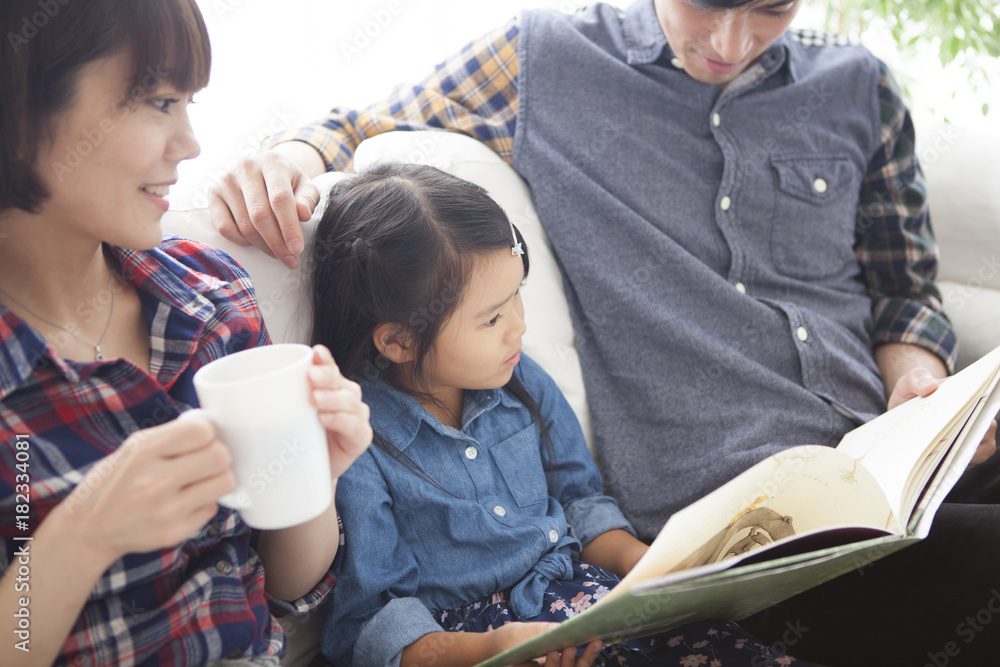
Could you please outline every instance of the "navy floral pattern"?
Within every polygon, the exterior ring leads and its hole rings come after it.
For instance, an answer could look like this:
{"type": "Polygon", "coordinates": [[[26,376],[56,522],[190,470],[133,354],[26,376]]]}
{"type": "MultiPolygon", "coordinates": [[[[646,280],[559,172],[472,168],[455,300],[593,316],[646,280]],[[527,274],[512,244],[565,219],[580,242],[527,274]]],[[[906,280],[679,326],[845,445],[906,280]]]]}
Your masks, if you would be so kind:
{"type": "MultiPolygon", "coordinates": [[[[629,640],[605,647],[595,664],[600,667],[620,665],[678,665],[682,667],[729,667],[738,666],[767,667],[807,667],[811,665],[763,644],[731,621],[712,621],[687,625],[653,636],[629,640]]],[[[509,602],[508,591],[502,591],[458,608],[439,612],[434,616],[446,631],[487,632],[514,621],[535,621],[562,622],[587,609],[608,593],[619,581],[618,577],[596,566],[574,561],[574,578],[570,581],[554,581],[545,593],[542,614],[533,618],[518,618],[509,602]]]]}

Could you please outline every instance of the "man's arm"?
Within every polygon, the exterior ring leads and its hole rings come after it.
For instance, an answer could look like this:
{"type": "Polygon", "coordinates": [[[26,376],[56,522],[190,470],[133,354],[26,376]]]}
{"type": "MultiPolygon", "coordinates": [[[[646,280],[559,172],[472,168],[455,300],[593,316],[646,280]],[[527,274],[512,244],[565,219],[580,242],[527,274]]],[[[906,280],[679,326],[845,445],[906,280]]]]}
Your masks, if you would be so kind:
{"type": "Polygon", "coordinates": [[[397,88],[387,99],[360,110],[333,109],[325,120],[277,135],[269,143],[274,148],[242,162],[209,192],[209,206],[216,226],[224,237],[242,245],[253,245],[295,267],[303,246],[300,221],[308,220],[320,197],[308,180],[324,170],[349,170],[357,146],[365,139],[387,131],[412,130],[447,130],[466,134],[485,143],[507,161],[511,160],[517,109],[518,41],[519,21],[515,20],[468,45],[458,54],[436,67],[434,73],[418,85],[397,88]]]}
{"type": "Polygon", "coordinates": [[[879,86],[881,121],[878,147],[871,160],[860,191],[856,233],[858,255],[873,303],[873,341],[887,396],[891,394],[898,380],[914,367],[923,366],[941,378],[953,369],[956,356],[956,341],[952,326],[942,311],[941,295],[935,283],[938,261],[937,247],[928,217],[925,185],[914,150],[914,128],[898,87],[882,64],[882,76],[879,86]]]}

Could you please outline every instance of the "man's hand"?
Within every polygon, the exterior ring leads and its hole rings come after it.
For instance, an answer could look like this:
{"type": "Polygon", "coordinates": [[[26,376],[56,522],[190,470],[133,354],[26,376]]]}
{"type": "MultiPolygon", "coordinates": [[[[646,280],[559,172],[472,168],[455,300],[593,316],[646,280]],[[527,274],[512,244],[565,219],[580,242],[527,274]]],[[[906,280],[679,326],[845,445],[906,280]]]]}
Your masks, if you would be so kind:
{"type": "MultiPolygon", "coordinates": [[[[891,409],[917,396],[927,396],[933,393],[945,380],[937,380],[927,369],[918,367],[903,375],[896,384],[888,401],[888,409],[891,409]]],[[[994,419],[978,447],[969,465],[975,465],[983,462],[992,456],[996,451],[996,443],[997,421],[994,419]]]]}
{"type": "Polygon", "coordinates": [[[311,183],[311,178],[323,172],[324,166],[317,152],[303,142],[287,142],[251,158],[243,159],[234,170],[225,174],[222,185],[216,184],[209,189],[208,204],[214,224],[223,237],[240,245],[253,245],[270,256],[279,258],[290,268],[296,267],[304,247],[303,232],[300,223],[309,219],[320,199],[320,191],[311,183]]]}

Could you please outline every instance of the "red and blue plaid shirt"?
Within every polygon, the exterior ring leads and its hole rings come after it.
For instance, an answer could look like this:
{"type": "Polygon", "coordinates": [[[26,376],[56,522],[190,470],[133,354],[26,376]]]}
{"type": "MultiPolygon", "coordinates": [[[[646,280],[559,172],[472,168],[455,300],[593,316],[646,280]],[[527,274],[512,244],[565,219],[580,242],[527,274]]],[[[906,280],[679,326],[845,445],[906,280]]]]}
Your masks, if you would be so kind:
{"type": "MultiPolygon", "coordinates": [[[[138,290],[150,332],[150,372],[122,359],[85,363],[65,359],[31,327],[0,303],[0,454],[0,573],[6,570],[21,542],[14,538],[29,536],[47,516],[83,479],[89,469],[119,447],[135,431],[169,421],[197,403],[192,383],[193,373],[206,363],[232,352],[269,343],[248,275],[227,254],[193,241],[170,238],[151,252],[109,248],[124,275],[138,290]],[[27,519],[19,519],[15,490],[27,473],[30,510],[27,519]]],[[[57,664],[88,666],[141,664],[188,665],[224,658],[280,654],[285,637],[272,613],[304,613],[316,607],[335,583],[333,568],[309,595],[290,603],[270,598],[264,588],[264,568],[254,549],[254,535],[233,510],[223,509],[193,537],[176,547],[148,553],[131,553],[114,563],[97,582],[65,643],[57,664]]]]}
{"type": "MultiPolygon", "coordinates": [[[[881,148],[874,156],[859,193],[856,248],[873,303],[873,341],[875,345],[896,342],[919,345],[935,353],[953,370],[957,354],[954,333],[942,310],[941,297],[934,281],[937,265],[937,247],[926,214],[926,194],[914,151],[914,130],[900,90],[884,66],[879,91],[881,148]]],[[[517,51],[521,25],[517,18],[472,43],[435,68],[434,72],[418,85],[397,87],[387,99],[358,110],[335,107],[327,117],[304,127],[278,134],[268,143],[296,140],[311,144],[320,154],[328,170],[348,170],[358,144],[372,135],[395,130],[444,129],[468,135],[485,143],[509,164],[512,160],[518,105],[519,61],[517,51]]]]}

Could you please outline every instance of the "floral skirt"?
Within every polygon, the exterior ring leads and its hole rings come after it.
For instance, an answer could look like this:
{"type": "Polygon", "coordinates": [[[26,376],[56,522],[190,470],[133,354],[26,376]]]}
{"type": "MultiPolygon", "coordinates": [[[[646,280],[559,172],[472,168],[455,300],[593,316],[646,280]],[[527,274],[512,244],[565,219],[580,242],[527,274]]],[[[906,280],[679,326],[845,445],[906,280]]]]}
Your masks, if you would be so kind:
{"type": "MultiPolygon", "coordinates": [[[[762,643],[744,631],[735,622],[714,621],[686,625],[658,635],[631,640],[605,647],[595,665],[679,665],[683,667],[728,667],[736,665],[754,667],[793,665],[803,667],[810,665],[762,643]]],[[[561,622],[581,612],[608,593],[619,581],[618,577],[596,566],[574,561],[574,575],[572,581],[553,581],[545,593],[542,614],[533,618],[517,618],[508,601],[508,591],[503,591],[455,609],[439,612],[435,619],[448,631],[485,632],[513,621],[561,622]]]]}

